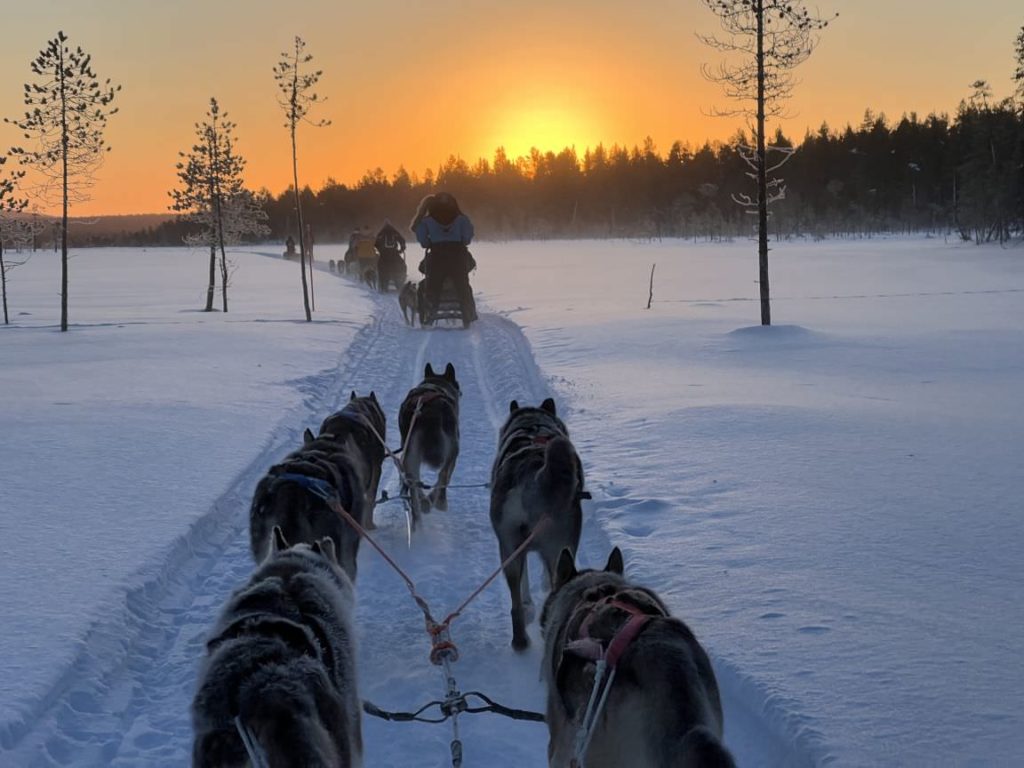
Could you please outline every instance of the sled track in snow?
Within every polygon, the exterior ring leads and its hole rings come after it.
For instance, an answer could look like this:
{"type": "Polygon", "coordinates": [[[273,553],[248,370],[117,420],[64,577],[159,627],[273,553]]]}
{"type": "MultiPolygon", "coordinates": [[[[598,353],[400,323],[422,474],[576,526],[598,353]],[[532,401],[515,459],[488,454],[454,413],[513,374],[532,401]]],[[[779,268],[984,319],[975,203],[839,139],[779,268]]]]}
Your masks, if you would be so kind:
{"type": "MultiPolygon", "coordinates": [[[[291,383],[305,395],[301,404],[283,417],[262,449],[199,520],[133,581],[134,587],[112,598],[106,613],[82,641],[81,652],[44,699],[29,706],[21,720],[0,730],[5,764],[24,766],[179,766],[188,764],[191,745],[189,707],[206,634],[231,591],[246,581],[254,567],[248,550],[248,507],[254,487],[267,468],[300,444],[304,427],[316,428],[324,416],[342,406],[352,389],[362,394],[375,390],[388,417],[388,444],[398,446],[397,411],[404,394],[421,379],[424,363],[454,363],[462,389],[460,456],[452,484],[474,485],[488,481],[497,432],[512,398],[535,404],[551,393],[518,326],[503,317],[487,313],[468,331],[406,328],[393,295],[376,298],[375,315],[341,356],[337,365],[291,383]]],[[[497,546],[489,521],[489,490],[477,487],[449,490],[449,511],[429,513],[408,547],[403,507],[397,500],[377,506],[377,539],[412,577],[436,615],[444,615],[470,593],[498,564],[497,546]]],[[[429,647],[422,620],[403,583],[369,546],[362,546],[357,591],[361,694],[385,709],[410,710],[442,695],[441,673],[426,660],[429,647]]],[[[529,628],[535,644],[526,654],[510,650],[509,597],[500,577],[454,622],[452,634],[462,656],[454,669],[462,690],[481,690],[506,705],[543,711],[545,698],[539,678],[540,644],[536,624],[529,628]]],[[[510,721],[495,715],[462,715],[460,722],[466,766],[545,766],[547,731],[541,724],[510,721]]],[[[363,719],[366,766],[449,766],[450,726],[363,719]]],[[[778,765],[803,763],[755,704],[743,701],[751,692],[722,679],[725,705],[740,717],[729,725],[763,760],[749,764],[778,765]]],[[[602,564],[610,547],[607,535],[587,513],[580,553],[583,564],[602,564]]],[[[388,462],[381,486],[397,496],[397,474],[388,462]]],[[[530,563],[537,606],[542,599],[539,560],[530,563]]]]}

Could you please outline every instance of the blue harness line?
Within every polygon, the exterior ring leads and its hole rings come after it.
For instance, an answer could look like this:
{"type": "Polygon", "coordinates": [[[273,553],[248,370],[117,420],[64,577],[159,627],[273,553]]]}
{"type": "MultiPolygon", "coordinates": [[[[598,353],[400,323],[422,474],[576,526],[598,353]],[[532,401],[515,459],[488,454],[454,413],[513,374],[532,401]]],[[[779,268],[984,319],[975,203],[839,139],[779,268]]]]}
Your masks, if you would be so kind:
{"type": "Polygon", "coordinates": [[[338,494],[336,489],[328,482],[324,480],[296,473],[283,473],[278,475],[273,476],[275,480],[282,480],[300,485],[301,487],[327,502],[338,499],[338,494]]]}

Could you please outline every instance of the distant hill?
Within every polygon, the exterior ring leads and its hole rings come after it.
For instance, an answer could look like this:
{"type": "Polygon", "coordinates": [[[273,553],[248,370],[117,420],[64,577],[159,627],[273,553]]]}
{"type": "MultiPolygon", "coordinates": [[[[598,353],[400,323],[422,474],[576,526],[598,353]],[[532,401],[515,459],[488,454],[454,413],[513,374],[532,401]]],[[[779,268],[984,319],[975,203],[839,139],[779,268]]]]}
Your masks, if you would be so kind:
{"type": "MultiPolygon", "coordinates": [[[[153,213],[81,217],[70,217],[69,222],[69,242],[74,247],[97,245],[144,245],[181,244],[183,230],[189,225],[171,213],[153,213]]],[[[54,239],[59,239],[59,217],[39,214],[38,219],[44,222],[36,239],[36,247],[47,248],[52,247],[54,239]]]]}

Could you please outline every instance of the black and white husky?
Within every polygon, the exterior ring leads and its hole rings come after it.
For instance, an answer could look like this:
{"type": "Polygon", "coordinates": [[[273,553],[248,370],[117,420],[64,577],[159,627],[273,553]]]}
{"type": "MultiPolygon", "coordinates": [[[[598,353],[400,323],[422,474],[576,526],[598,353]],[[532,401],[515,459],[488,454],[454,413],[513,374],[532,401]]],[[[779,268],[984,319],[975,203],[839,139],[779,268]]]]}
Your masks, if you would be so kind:
{"type": "Polygon", "coordinates": [[[734,761],[722,745],[723,717],[718,687],[708,656],[688,627],[671,613],[653,591],[625,580],[622,555],[617,548],[612,551],[604,570],[576,570],[572,553],[566,548],[559,558],[552,589],[542,610],[541,625],[545,641],[542,675],[547,685],[547,722],[549,730],[549,765],[553,768],[568,768],[580,747],[579,732],[595,683],[598,658],[616,668],[601,715],[595,718],[588,747],[582,755],[585,768],[733,768],[734,761]]]}
{"type": "Polygon", "coordinates": [[[348,768],[362,765],[361,707],[355,670],[354,593],[351,581],[339,565],[331,539],[288,547],[279,527],[274,529],[271,553],[245,586],[233,593],[207,643],[208,654],[201,666],[198,686],[192,705],[194,768],[218,768],[251,766],[250,755],[272,768],[295,765],[322,768],[348,768]]]}
{"type": "Polygon", "coordinates": [[[584,478],[581,462],[570,440],[566,426],[557,415],[554,401],[548,397],[539,407],[521,407],[514,399],[510,404],[510,414],[499,434],[498,448],[492,470],[490,518],[498,540],[501,560],[505,561],[528,537],[539,524],[543,525],[524,553],[506,566],[504,571],[511,595],[512,646],[519,651],[530,644],[525,626],[532,618],[532,602],[529,583],[526,552],[535,551],[541,555],[550,582],[560,553],[564,547],[575,553],[579,541],[582,524],[581,500],[584,496],[584,478]]]}
{"type": "Polygon", "coordinates": [[[442,511],[447,510],[447,487],[454,471],[459,452],[459,401],[461,393],[453,364],[448,363],[443,374],[436,374],[430,363],[426,363],[423,381],[408,393],[400,408],[399,423],[402,443],[403,493],[409,493],[413,528],[417,525],[422,514],[434,507],[442,511]],[[421,468],[423,464],[438,470],[436,485],[429,494],[424,494],[421,481],[421,468]]]}

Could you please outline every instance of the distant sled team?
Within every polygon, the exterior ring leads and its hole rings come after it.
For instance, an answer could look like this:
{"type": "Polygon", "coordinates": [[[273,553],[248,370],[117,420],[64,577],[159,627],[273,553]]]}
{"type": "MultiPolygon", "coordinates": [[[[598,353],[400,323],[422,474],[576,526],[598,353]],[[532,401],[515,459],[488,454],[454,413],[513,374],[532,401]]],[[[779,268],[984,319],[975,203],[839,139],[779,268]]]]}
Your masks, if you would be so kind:
{"type": "MultiPolygon", "coordinates": [[[[438,192],[423,198],[409,227],[425,251],[418,268],[424,277],[418,283],[408,279],[405,239],[388,220],[374,236],[366,225],[351,232],[343,260],[327,262],[331,272],[356,278],[360,282],[385,294],[394,285],[405,322],[411,326],[431,327],[446,321],[467,328],[478,318],[469,275],[476,267],[476,261],[468,249],[475,233],[472,223],[449,192],[438,192]]],[[[296,258],[294,239],[288,236],[285,258],[296,258]]]]}

